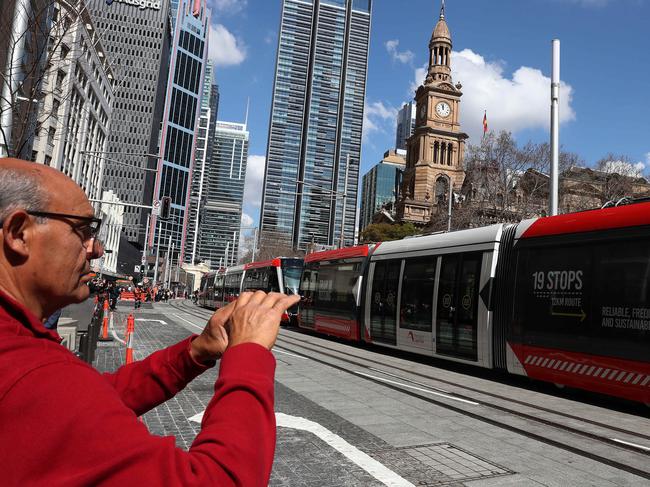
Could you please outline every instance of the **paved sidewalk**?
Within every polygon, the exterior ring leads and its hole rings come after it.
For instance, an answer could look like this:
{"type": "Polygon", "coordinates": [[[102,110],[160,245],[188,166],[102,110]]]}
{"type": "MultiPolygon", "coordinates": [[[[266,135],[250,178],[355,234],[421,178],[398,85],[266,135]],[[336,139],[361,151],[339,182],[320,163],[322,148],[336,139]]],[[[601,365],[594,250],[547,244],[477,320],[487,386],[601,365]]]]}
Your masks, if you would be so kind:
{"type": "MultiPolygon", "coordinates": [[[[470,480],[473,475],[469,472],[461,476],[443,463],[446,452],[440,450],[440,445],[420,445],[419,449],[398,449],[378,437],[276,381],[276,412],[313,421],[338,436],[414,485],[442,485],[450,487],[464,485],[455,479],[470,480]]],[[[385,485],[313,433],[290,427],[278,427],[276,454],[270,485],[315,487],[338,486],[378,486],[385,485]]],[[[218,371],[218,366],[196,379],[174,398],[143,416],[144,422],[153,434],[176,437],[176,446],[188,450],[201,425],[188,419],[203,411],[211,398],[218,371]]],[[[189,332],[166,313],[167,306],[157,306],[152,310],[139,310],[136,315],[134,357],[137,361],[157,350],[178,342],[188,336],[189,332]]],[[[113,371],[124,363],[125,347],[117,341],[98,343],[95,366],[102,371],[113,371]]],[[[133,309],[123,305],[115,314],[115,326],[118,336],[123,337],[128,314],[133,309]]],[[[487,474],[476,474],[477,479],[505,475],[511,472],[501,470],[487,474]]],[[[292,367],[277,354],[278,367],[292,367]]]]}

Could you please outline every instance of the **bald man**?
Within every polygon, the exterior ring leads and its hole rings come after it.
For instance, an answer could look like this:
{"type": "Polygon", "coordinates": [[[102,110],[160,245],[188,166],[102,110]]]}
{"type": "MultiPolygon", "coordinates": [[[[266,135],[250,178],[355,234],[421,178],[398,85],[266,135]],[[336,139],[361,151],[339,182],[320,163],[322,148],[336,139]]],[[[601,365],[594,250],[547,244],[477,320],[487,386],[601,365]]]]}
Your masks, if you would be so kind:
{"type": "Polygon", "coordinates": [[[71,179],[52,168],[14,159],[0,159],[0,457],[2,461],[1,485],[121,485],[268,485],[275,447],[275,422],[273,402],[274,359],[270,351],[276,340],[282,313],[300,298],[273,293],[243,293],[238,300],[214,314],[201,333],[110,374],[100,374],[60,345],[61,337],[41,323],[58,308],[85,300],[89,296],[90,260],[102,256],[103,248],[97,237],[101,224],[83,191],[71,179]],[[175,395],[196,377],[222,359],[213,397],[204,414],[201,430],[188,452],[176,448],[174,439],[152,436],[136,418],[175,395]]]}

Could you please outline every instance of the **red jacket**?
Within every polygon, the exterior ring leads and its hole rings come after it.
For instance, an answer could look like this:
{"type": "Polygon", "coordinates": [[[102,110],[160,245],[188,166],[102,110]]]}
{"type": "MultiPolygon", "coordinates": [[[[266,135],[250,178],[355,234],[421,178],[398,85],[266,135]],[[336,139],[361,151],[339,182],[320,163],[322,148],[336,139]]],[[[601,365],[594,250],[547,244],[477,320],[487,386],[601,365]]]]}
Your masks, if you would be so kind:
{"type": "Polygon", "coordinates": [[[220,485],[266,486],[269,480],[275,448],[275,419],[273,405],[275,360],[270,352],[257,344],[243,344],[228,350],[222,358],[214,395],[205,412],[201,430],[188,452],[177,448],[173,437],[152,436],[137,417],[172,397],[208,367],[195,363],[189,353],[190,338],[112,373],[102,375],[59,344],[60,338],[55,331],[45,329],[32,313],[0,291],[0,486],[93,486],[98,485],[133,486],[165,486],[220,485]]]}

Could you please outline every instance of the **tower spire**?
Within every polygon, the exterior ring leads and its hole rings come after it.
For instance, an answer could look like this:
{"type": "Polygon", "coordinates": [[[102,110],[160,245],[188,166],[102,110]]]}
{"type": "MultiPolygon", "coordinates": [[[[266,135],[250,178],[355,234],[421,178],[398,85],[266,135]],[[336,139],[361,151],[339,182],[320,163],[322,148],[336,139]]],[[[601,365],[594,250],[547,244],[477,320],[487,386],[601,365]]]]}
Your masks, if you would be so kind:
{"type": "Polygon", "coordinates": [[[445,16],[445,0],[442,0],[440,12],[440,20],[444,20],[445,16]]]}

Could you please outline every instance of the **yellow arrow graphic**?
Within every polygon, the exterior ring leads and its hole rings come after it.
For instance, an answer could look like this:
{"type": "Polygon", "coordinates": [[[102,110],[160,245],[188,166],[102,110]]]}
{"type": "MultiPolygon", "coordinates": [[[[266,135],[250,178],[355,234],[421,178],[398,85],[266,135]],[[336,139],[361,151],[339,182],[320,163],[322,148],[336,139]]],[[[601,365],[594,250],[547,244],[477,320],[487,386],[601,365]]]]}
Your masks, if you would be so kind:
{"type": "Polygon", "coordinates": [[[580,318],[581,323],[586,317],[586,313],[581,308],[580,313],[565,313],[555,312],[553,311],[551,312],[552,316],[558,316],[569,317],[580,318]]]}

